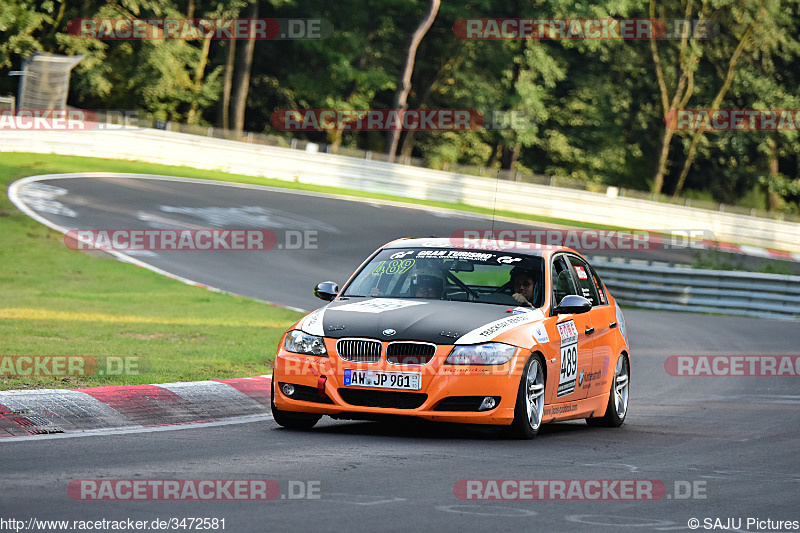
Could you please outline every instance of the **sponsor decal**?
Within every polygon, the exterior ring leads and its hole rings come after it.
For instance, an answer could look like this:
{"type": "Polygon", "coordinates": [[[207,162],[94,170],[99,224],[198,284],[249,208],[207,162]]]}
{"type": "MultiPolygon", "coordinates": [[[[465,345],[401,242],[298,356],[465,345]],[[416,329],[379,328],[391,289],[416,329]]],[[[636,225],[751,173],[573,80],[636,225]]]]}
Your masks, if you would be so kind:
{"type": "Polygon", "coordinates": [[[552,406],[545,407],[543,411],[543,416],[554,416],[558,415],[577,411],[578,407],[577,403],[568,403],[566,404],[560,404],[552,406]]]}
{"type": "Polygon", "coordinates": [[[468,332],[464,336],[457,340],[455,344],[474,344],[484,342],[489,342],[501,334],[509,330],[517,327],[544,319],[544,316],[540,310],[536,309],[526,313],[521,313],[492,322],[468,332]]]}
{"type": "Polygon", "coordinates": [[[550,342],[545,326],[542,324],[537,324],[533,329],[533,336],[539,344],[546,344],[550,342]]]}
{"type": "Polygon", "coordinates": [[[416,259],[426,258],[445,259],[461,259],[473,261],[488,261],[494,258],[496,254],[490,253],[473,252],[467,251],[445,250],[425,250],[417,252],[416,259]]]}
{"type": "Polygon", "coordinates": [[[327,306],[325,306],[308,315],[303,321],[300,326],[301,330],[311,335],[324,336],[323,321],[324,313],[327,306]]]}
{"type": "Polygon", "coordinates": [[[586,272],[582,266],[575,266],[574,268],[579,279],[584,279],[582,280],[588,279],[587,273],[586,272]]]}
{"type": "Polygon", "coordinates": [[[568,321],[556,324],[561,341],[560,345],[561,355],[559,382],[557,393],[557,397],[565,396],[574,392],[577,374],[578,362],[578,332],[573,319],[568,321]]]}
{"type": "MultiPolygon", "coordinates": [[[[599,370],[595,372],[585,373],[582,369],[581,371],[579,382],[579,386],[587,389],[593,386],[592,383],[600,379],[604,375],[604,371],[599,370]]],[[[606,382],[604,380],[603,382],[597,383],[594,385],[602,385],[606,382]]]]}
{"type": "Polygon", "coordinates": [[[412,301],[400,299],[378,299],[374,299],[361,302],[346,304],[335,308],[336,311],[342,311],[368,313],[380,313],[418,305],[424,305],[428,302],[420,301],[412,301]]]}

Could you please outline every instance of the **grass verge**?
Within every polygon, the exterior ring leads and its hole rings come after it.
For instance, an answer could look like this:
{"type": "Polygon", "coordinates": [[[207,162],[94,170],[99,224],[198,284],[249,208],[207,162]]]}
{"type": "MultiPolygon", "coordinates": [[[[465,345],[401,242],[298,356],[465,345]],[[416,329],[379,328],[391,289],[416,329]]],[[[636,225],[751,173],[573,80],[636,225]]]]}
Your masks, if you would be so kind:
{"type": "MultiPolygon", "coordinates": [[[[65,248],[61,235],[20,213],[4,193],[0,203],[0,389],[72,388],[90,386],[155,383],[239,377],[269,373],[269,365],[282,332],[302,314],[250,300],[188,286],[152,272],[105,256],[93,256],[65,248]],[[51,356],[83,356],[73,368],[58,368],[65,361],[51,356]],[[39,357],[40,368],[24,356],[39,357]],[[62,375],[35,375],[49,372],[62,375]]],[[[167,173],[197,176],[196,170],[123,162],[42,155],[1,153],[0,158],[0,182],[5,192],[12,181],[27,175],[64,172],[95,171],[167,173]]],[[[209,172],[208,177],[221,178],[209,172]]]]}

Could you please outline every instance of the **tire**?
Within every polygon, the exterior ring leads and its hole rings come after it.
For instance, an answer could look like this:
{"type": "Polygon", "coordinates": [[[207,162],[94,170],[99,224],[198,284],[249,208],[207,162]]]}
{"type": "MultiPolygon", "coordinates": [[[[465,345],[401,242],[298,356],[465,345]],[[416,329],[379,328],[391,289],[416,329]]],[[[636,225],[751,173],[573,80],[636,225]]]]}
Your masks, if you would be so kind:
{"type": "Polygon", "coordinates": [[[627,355],[623,353],[619,357],[615,368],[614,375],[609,393],[609,397],[605,415],[603,417],[589,418],[585,419],[590,426],[606,427],[618,427],[623,424],[626,417],[628,408],[630,377],[630,372],[629,361],[627,355]]]}
{"type": "Polygon", "coordinates": [[[511,435],[520,439],[531,439],[535,437],[541,427],[545,396],[545,369],[542,357],[538,354],[534,354],[528,360],[525,365],[520,382],[515,408],[515,416],[510,428],[511,435]]]}
{"type": "Polygon", "coordinates": [[[307,430],[312,428],[320,420],[322,415],[307,413],[299,413],[283,411],[279,410],[274,403],[275,391],[274,379],[271,386],[271,409],[273,417],[276,423],[287,429],[298,430],[307,430]]]}

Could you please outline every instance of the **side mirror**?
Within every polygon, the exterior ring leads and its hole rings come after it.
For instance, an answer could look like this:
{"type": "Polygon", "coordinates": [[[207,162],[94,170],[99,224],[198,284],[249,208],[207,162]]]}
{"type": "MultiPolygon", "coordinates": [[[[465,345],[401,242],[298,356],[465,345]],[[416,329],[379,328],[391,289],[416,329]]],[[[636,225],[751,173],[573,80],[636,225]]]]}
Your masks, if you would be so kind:
{"type": "Polygon", "coordinates": [[[590,310],[593,304],[587,299],[581,296],[575,295],[566,295],[559,304],[553,308],[553,314],[579,314],[584,313],[590,310]]]}
{"type": "Polygon", "coordinates": [[[318,283],[314,289],[314,295],[318,298],[327,301],[332,301],[337,295],[339,291],[338,283],[331,281],[325,281],[325,282],[318,283]]]}

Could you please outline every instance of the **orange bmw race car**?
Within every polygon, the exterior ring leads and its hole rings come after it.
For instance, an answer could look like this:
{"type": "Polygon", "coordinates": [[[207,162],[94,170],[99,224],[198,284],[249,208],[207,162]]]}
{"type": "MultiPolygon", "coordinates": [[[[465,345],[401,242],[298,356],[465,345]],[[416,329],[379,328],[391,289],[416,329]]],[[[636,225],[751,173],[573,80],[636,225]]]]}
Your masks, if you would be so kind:
{"type": "Polygon", "coordinates": [[[533,438],[543,423],[584,418],[592,425],[621,426],[628,410],[630,355],[623,313],[592,267],[583,257],[569,248],[525,243],[479,244],[432,238],[394,240],[373,253],[340,290],[333,281],[316,285],[315,294],[330,303],[302,318],[282,336],[274,364],[272,386],[272,412],[277,423],[289,429],[309,429],[324,415],[337,419],[374,419],[387,415],[409,415],[433,421],[507,426],[516,437],[533,438]]]}

